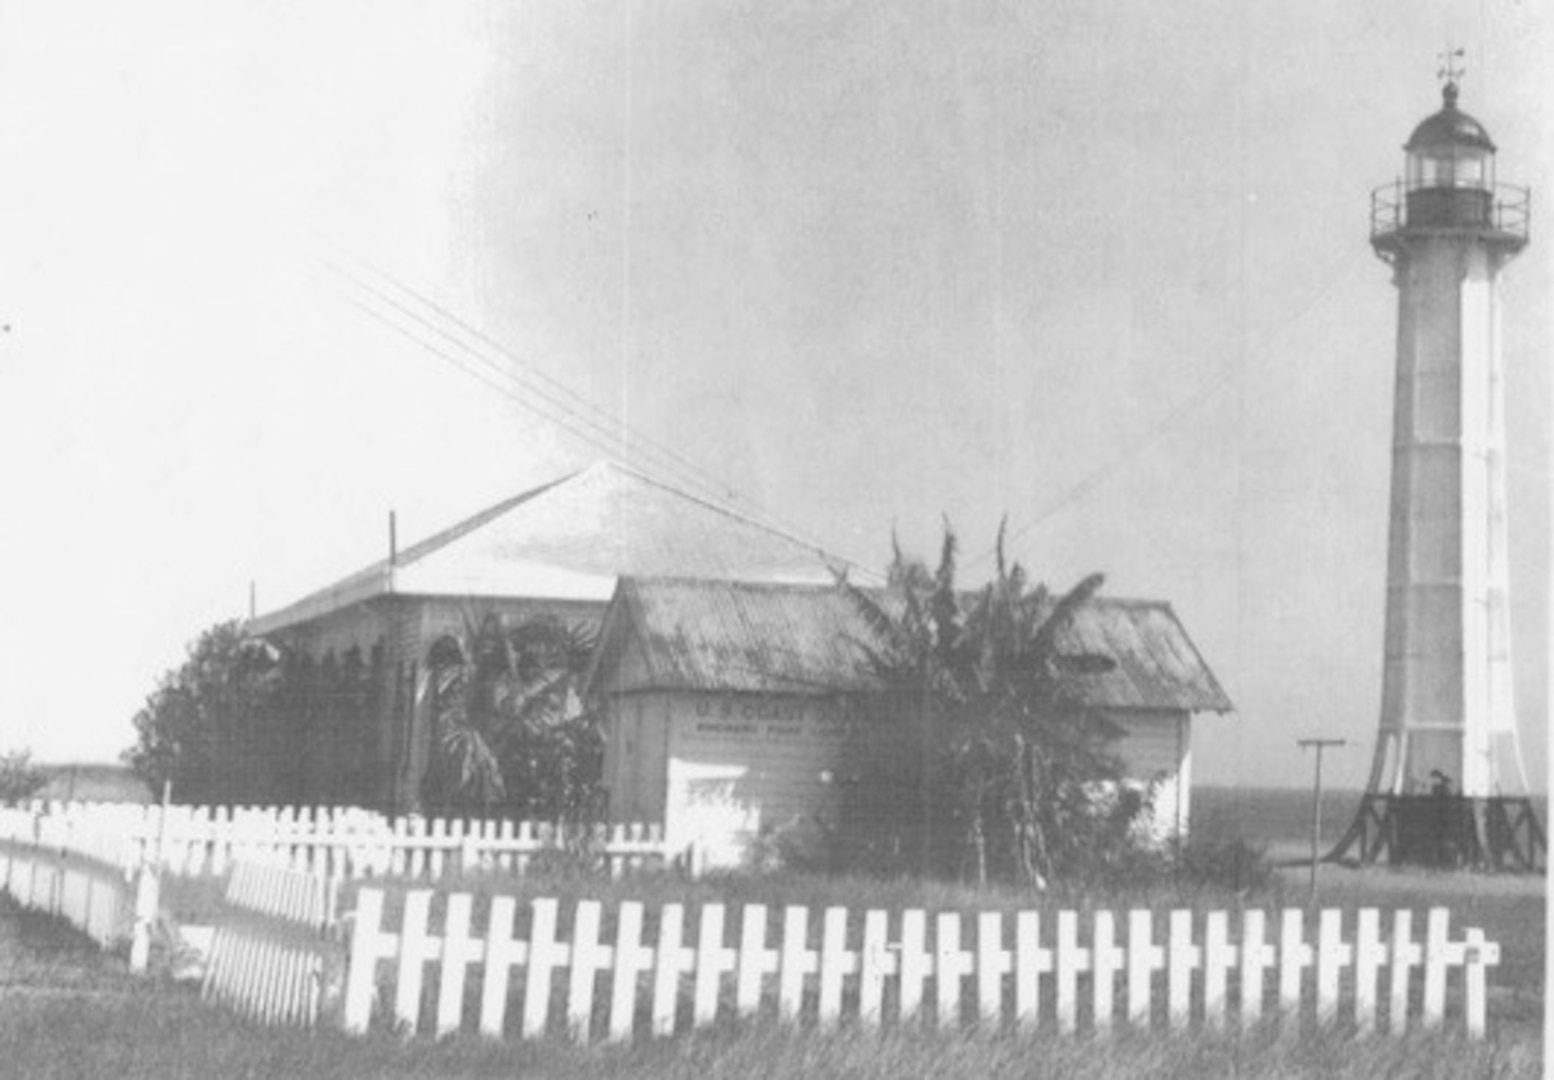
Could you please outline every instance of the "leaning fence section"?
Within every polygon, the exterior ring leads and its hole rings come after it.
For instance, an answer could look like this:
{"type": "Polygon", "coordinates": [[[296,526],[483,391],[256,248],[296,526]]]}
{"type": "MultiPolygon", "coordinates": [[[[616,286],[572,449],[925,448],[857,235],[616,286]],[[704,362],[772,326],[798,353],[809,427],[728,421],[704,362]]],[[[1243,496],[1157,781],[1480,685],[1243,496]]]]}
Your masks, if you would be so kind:
{"type": "Polygon", "coordinates": [[[337,984],[340,959],[336,942],[338,881],[274,865],[239,864],[232,870],[224,893],[222,913],[214,930],[202,985],[202,997],[264,1023],[313,1026],[324,1008],[330,987],[337,984]]]}
{"type": "Polygon", "coordinates": [[[959,913],[823,910],[746,905],[734,918],[721,904],[704,905],[693,929],[682,906],[579,902],[563,935],[557,900],[536,898],[523,913],[512,896],[490,897],[481,930],[473,929],[474,897],[410,890],[392,928],[385,925],[384,893],[366,887],[360,891],[351,932],[342,1021],[349,1032],[364,1032],[374,1016],[388,1016],[399,1030],[445,1035],[471,1026],[483,1035],[533,1037],[563,1028],[580,1040],[669,1034],[726,1018],[769,1015],[828,1028],[848,1021],[872,1028],[886,1023],[1105,1032],[1117,1026],[1186,1028],[1350,1022],[1358,1034],[1441,1027],[1452,1014],[1474,1038],[1485,1033],[1486,969],[1499,961],[1499,949],[1477,928],[1452,941],[1447,909],[1430,909],[1419,938],[1412,911],[1360,910],[1347,927],[1341,910],[1320,911],[1313,930],[1303,910],[1194,913],[1131,911],[1121,921],[1113,912],[981,912],[968,921],[959,913]]]}
{"type": "Polygon", "coordinates": [[[0,888],[21,906],[65,919],[105,948],[127,944],[131,970],[144,971],[148,965],[152,932],[157,912],[159,880],[153,870],[139,865],[126,839],[116,834],[63,828],[57,824],[38,823],[9,811],[0,815],[0,888]]]}

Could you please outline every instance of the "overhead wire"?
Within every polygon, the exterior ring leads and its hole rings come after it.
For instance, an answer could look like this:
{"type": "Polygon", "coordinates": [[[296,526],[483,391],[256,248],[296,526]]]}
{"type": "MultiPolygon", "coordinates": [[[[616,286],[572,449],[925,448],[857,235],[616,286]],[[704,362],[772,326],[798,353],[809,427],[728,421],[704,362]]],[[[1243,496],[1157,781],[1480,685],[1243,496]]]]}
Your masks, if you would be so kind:
{"type": "MultiPolygon", "coordinates": [[[[320,256],[314,260],[356,291],[342,296],[353,307],[533,414],[608,456],[617,456],[623,448],[616,438],[619,425],[603,409],[536,370],[463,319],[387,273],[351,256],[344,257],[393,286],[405,297],[396,297],[334,260],[320,256]],[[521,378],[520,371],[555,388],[555,393],[543,391],[521,378]],[[456,328],[483,346],[484,351],[450,328],[456,328]],[[557,398],[563,396],[574,399],[576,406],[557,398]]],[[[709,505],[820,551],[868,579],[881,575],[867,563],[846,556],[739,497],[728,484],[654,440],[634,431],[625,463],[662,476],[709,505]]]]}
{"type": "MultiPolygon", "coordinates": [[[[623,422],[512,353],[484,332],[388,273],[352,257],[352,261],[402,294],[397,297],[332,259],[320,258],[326,268],[460,350],[499,378],[507,379],[608,441],[591,443],[611,454],[623,422]],[[451,327],[475,340],[479,348],[459,336],[451,327]],[[484,355],[482,349],[491,351],[496,356],[484,355]]],[[[728,483],[665,446],[634,430],[631,434],[633,445],[646,449],[647,455],[656,458],[651,467],[730,505],[743,501],[728,483]]]]}

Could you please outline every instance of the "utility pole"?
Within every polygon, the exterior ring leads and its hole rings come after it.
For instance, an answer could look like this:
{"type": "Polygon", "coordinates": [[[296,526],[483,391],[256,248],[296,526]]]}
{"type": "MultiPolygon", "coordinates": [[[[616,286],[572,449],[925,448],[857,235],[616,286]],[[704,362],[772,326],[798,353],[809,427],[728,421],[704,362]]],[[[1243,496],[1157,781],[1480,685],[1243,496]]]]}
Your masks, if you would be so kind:
{"type": "Polygon", "coordinates": [[[1308,738],[1296,740],[1301,750],[1315,748],[1315,761],[1311,832],[1311,856],[1308,904],[1314,906],[1316,901],[1320,842],[1322,777],[1322,762],[1324,750],[1329,747],[1340,747],[1346,745],[1346,741],[1341,739],[1308,738]]]}

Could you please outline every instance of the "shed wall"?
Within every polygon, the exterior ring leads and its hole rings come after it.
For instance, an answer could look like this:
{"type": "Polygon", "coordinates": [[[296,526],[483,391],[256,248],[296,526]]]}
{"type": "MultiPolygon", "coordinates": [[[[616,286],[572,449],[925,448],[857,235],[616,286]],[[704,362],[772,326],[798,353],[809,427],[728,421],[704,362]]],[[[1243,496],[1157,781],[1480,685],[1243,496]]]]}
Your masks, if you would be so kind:
{"type": "Polygon", "coordinates": [[[1180,832],[1185,837],[1190,813],[1191,713],[1172,710],[1128,710],[1108,712],[1107,718],[1123,729],[1124,735],[1109,749],[1124,762],[1128,779],[1156,785],[1151,832],[1161,839],[1180,832]]]}

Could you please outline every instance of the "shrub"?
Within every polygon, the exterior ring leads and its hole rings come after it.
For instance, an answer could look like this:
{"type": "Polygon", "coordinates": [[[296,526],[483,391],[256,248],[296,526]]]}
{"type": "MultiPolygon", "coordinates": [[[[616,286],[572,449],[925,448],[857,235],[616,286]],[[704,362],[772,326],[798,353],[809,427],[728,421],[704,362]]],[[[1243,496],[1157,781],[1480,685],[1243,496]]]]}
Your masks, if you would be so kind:
{"type": "Polygon", "coordinates": [[[48,777],[44,770],[32,764],[30,751],[23,749],[0,753],[0,804],[14,804],[29,798],[47,784],[48,777]]]}

